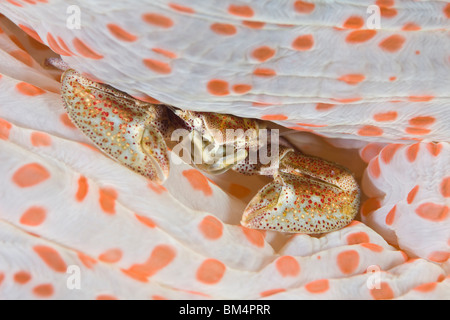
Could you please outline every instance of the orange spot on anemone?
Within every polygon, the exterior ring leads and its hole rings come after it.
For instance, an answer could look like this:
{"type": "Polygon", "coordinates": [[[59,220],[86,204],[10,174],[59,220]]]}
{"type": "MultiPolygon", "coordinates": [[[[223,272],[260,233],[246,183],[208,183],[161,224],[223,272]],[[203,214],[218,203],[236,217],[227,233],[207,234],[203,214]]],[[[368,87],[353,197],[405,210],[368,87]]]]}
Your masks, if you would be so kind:
{"type": "Polygon", "coordinates": [[[215,33],[221,35],[229,36],[233,35],[237,33],[237,29],[234,25],[221,23],[213,23],[210,27],[211,30],[215,33]]]}
{"type": "Polygon", "coordinates": [[[437,222],[443,221],[447,218],[449,210],[449,207],[445,205],[437,204],[429,202],[425,203],[423,203],[417,207],[415,211],[419,216],[425,219],[430,221],[437,222]]]}
{"type": "Polygon", "coordinates": [[[293,277],[297,276],[300,272],[300,266],[298,262],[294,257],[290,256],[283,256],[278,259],[277,259],[275,264],[276,268],[280,274],[284,277],[289,277],[287,276],[293,277]]]}
{"type": "Polygon", "coordinates": [[[43,207],[37,206],[33,206],[29,208],[28,208],[23,214],[20,219],[20,223],[24,225],[31,226],[37,226],[43,223],[46,217],[46,215],[47,211],[43,207]]]}
{"type": "Polygon", "coordinates": [[[394,121],[397,119],[398,115],[399,114],[395,111],[388,111],[386,112],[378,113],[373,116],[374,120],[378,122],[381,122],[394,121]]]}
{"type": "Polygon", "coordinates": [[[391,287],[390,287],[388,283],[384,282],[381,282],[379,288],[376,287],[372,289],[370,289],[370,293],[372,297],[376,300],[385,300],[394,298],[394,294],[391,287]]]}
{"type": "Polygon", "coordinates": [[[271,77],[276,75],[276,71],[270,68],[256,68],[253,72],[253,73],[255,76],[264,77],[271,77]]]}
{"type": "Polygon", "coordinates": [[[383,134],[383,130],[381,128],[371,125],[366,125],[358,130],[358,135],[363,136],[380,136],[383,134]]]}
{"type": "Polygon", "coordinates": [[[207,89],[210,94],[217,96],[225,96],[229,94],[229,85],[227,81],[219,79],[212,79],[214,80],[210,80],[207,84],[207,89]]]}
{"type": "Polygon", "coordinates": [[[187,179],[194,190],[202,191],[205,196],[211,196],[212,194],[212,190],[209,184],[208,180],[202,173],[195,169],[187,169],[189,170],[184,170],[182,174],[187,179]]]}
{"type": "Polygon", "coordinates": [[[269,115],[264,115],[260,118],[263,120],[274,121],[282,121],[288,119],[288,117],[284,115],[280,114],[273,114],[269,115]]]}
{"type": "Polygon", "coordinates": [[[362,17],[358,16],[351,16],[344,22],[343,27],[347,29],[359,29],[363,27],[364,25],[364,20],[362,17]]]}
{"type": "Polygon", "coordinates": [[[247,84],[235,84],[237,85],[233,85],[232,89],[235,93],[239,94],[243,94],[246,93],[252,89],[252,86],[247,84]]]}
{"type": "Polygon", "coordinates": [[[296,12],[304,14],[308,14],[314,11],[315,7],[315,4],[310,2],[302,1],[299,0],[294,3],[294,8],[296,12]]]}
{"type": "Polygon", "coordinates": [[[244,17],[248,18],[253,16],[254,15],[254,11],[253,10],[250,6],[244,5],[230,5],[228,8],[228,12],[231,14],[242,17],[244,17]]]}
{"type": "Polygon", "coordinates": [[[144,216],[136,214],[135,215],[135,216],[138,220],[140,222],[144,225],[150,228],[155,228],[156,226],[156,224],[151,218],[144,216]]]}
{"type": "Polygon", "coordinates": [[[348,74],[339,78],[338,80],[341,81],[345,82],[350,85],[355,85],[365,80],[365,76],[362,74],[348,74]]]}
{"type": "Polygon", "coordinates": [[[371,39],[375,36],[377,32],[374,30],[368,29],[370,30],[359,30],[353,31],[348,34],[346,38],[346,42],[349,43],[353,44],[365,42],[371,39]]]}
{"type": "Polygon", "coordinates": [[[170,64],[166,63],[165,62],[153,59],[144,59],[143,62],[146,67],[157,73],[164,74],[170,74],[172,71],[170,64]]]}
{"type": "Polygon", "coordinates": [[[111,23],[107,25],[107,27],[110,33],[116,38],[123,41],[128,42],[133,42],[137,40],[137,36],[125,30],[125,29],[118,25],[113,23],[111,23]]]}
{"type": "Polygon", "coordinates": [[[195,10],[189,7],[185,6],[175,3],[169,3],[169,7],[179,12],[191,14],[195,13],[195,10]]]}
{"type": "Polygon", "coordinates": [[[152,276],[163,269],[171,263],[175,259],[176,255],[176,251],[170,245],[160,244],[155,247],[152,251],[150,256],[144,263],[138,264],[133,264],[130,268],[120,270],[125,274],[141,282],[147,282],[148,278],[152,276]]]}
{"type": "Polygon", "coordinates": [[[360,259],[358,252],[354,250],[345,250],[347,251],[343,251],[338,254],[336,259],[337,265],[340,270],[343,274],[351,274],[356,271],[358,267],[360,259]]]}
{"type": "Polygon", "coordinates": [[[146,23],[159,27],[167,29],[171,27],[175,24],[174,23],[172,19],[163,15],[156,13],[147,13],[142,16],[142,18],[146,23]]]}
{"type": "Polygon", "coordinates": [[[37,163],[30,163],[23,166],[16,170],[12,177],[12,181],[18,186],[22,188],[31,187],[43,182],[49,178],[50,174],[46,168],[41,165],[37,163]]]}
{"type": "Polygon", "coordinates": [[[292,42],[292,46],[295,50],[302,51],[306,51],[311,49],[314,45],[314,39],[312,35],[310,34],[306,35],[299,36],[292,42]]]}
{"type": "Polygon", "coordinates": [[[405,37],[404,37],[400,35],[393,35],[388,37],[379,43],[380,48],[384,50],[393,53],[391,52],[396,52],[400,50],[403,46],[405,41],[406,41],[405,37]]]}
{"type": "Polygon", "coordinates": [[[320,279],[308,283],[305,285],[305,289],[309,292],[314,294],[318,294],[323,293],[329,290],[329,281],[326,279],[320,279]]]}
{"type": "Polygon", "coordinates": [[[28,96],[36,96],[41,95],[45,93],[45,91],[40,88],[25,82],[20,82],[16,84],[16,89],[22,94],[28,96]]]}
{"type": "Polygon", "coordinates": [[[200,282],[211,285],[220,282],[224,275],[226,270],[226,268],[224,264],[218,260],[210,258],[205,260],[198,268],[196,274],[196,279],[200,282]]]}
{"type": "Polygon", "coordinates": [[[43,245],[37,245],[33,247],[33,251],[36,252],[46,265],[56,272],[65,273],[67,269],[66,263],[64,261],[60,255],[56,250],[51,247],[50,247],[43,245]]]}
{"type": "Polygon", "coordinates": [[[213,240],[219,239],[222,236],[223,232],[223,225],[218,219],[213,216],[209,215],[210,216],[207,216],[200,222],[198,227],[201,233],[206,239],[213,240]]]}
{"type": "Polygon", "coordinates": [[[51,144],[51,139],[50,135],[47,134],[42,132],[33,132],[30,137],[31,143],[33,146],[38,147],[50,146],[51,144]]]}
{"type": "Polygon", "coordinates": [[[268,46],[262,46],[257,48],[252,51],[252,55],[253,57],[261,62],[263,62],[271,58],[275,55],[275,50],[272,48],[268,46]]]}
{"type": "Polygon", "coordinates": [[[116,213],[115,205],[118,194],[117,193],[114,189],[109,187],[104,187],[106,188],[100,188],[99,193],[99,202],[100,206],[104,213],[111,215],[112,215],[116,213]]]}
{"type": "Polygon", "coordinates": [[[100,54],[95,51],[91,48],[79,38],[74,38],[72,42],[75,48],[78,52],[79,53],[86,58],[97,60],[102,59],[103,55],[100,54]]]}
{"type": "Polygon", "coordinates": [[[5,120],[0,118],[0,139],[5,140],[6,140],[9,138],[11,127],[12,129],[12,124],[5,120]]]}
{"type": "Polygon", "coordinates": [[[117,262],[122,258],[123,254],[121,250],[117,248],[113,248],[106,251],[99,255],[98,259],[103,262],[109,263],[113,263],[117,262]]]}

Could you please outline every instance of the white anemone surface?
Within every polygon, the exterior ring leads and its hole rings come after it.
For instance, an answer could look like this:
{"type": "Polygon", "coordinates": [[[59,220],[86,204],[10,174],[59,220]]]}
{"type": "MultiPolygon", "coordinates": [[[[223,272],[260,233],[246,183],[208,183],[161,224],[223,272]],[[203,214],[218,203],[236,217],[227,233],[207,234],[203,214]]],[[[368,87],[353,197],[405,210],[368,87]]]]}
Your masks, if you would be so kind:
{"type": "Polygon", "coordinates": [[[450,85],[450,5],[444,1],[230,1],[116,1],[10,0],[0,3],[0,126],[0,299],[449,299],[450,203],[449,89],[450,85]],[[363,190],[363,204],[356,220],[343,229],[320,236],[256,231],[241,227],[238,222],[247,203],[269,179],[230,172],[220,176],[207,176],[171,155],[172,165],[169,179],[160,187],[106,157],[71,123],[64,110],[59,92],[60,71],[45,68],[45,58],[61,56],[70,66],[96,80],[107,83],[140,99],[159,102],[193,110],[228,113],[275,122],[289,141],[303,151],[342,164],[354,172],[363,190]],[[380,9],[379,29],[368,29],[369,7],[380,9]]]}

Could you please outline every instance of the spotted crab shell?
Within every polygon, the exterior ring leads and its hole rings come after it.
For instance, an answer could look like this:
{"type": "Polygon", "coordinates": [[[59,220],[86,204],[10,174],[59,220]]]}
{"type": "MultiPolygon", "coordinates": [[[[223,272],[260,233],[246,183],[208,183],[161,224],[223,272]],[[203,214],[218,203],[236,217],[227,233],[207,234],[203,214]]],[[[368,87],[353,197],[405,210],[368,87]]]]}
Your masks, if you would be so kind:
{"type": "Polygon", "coordinates": [[[449,135],[448,117],[449,57],[448,27],[450,6],[445,2],[385,1],[335,1],[324,3],[305,1],[258,2],[240,1],[139,1],[102,2],[9,0],[0,4],[0,52],[2,59],[0,66],[0,241],[0,299],[218,299],[450,299],[448,219],[449,135]],[[59,73],[42,67],[45,57],[59,55],[77,70],[139,98],[193,110],[220,112],[272,121],[297,132],[286,132],[290,142],[306,153],[340,163],[355,173],[364,194],[361,216],[345,228],[319,237],[262,232],[239,227],[239,220],[247,202],[268,180],[232,173],[212,179],[171,156],[171,174],[164,186],[156,185],[105,157],[72,125],[63,108],[59,93],[59,73]],[[377,4],[381,12],[381,29],[367,30],[367,6],[377,4]],[[80,12],[81,29],[76,28],[76,12],[80,12]]]}

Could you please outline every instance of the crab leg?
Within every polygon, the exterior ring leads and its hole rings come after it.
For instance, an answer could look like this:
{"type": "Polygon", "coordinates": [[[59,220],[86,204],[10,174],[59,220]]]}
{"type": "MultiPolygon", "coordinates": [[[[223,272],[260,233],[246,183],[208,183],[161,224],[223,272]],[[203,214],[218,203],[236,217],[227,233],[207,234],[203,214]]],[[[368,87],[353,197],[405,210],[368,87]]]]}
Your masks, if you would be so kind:
{"type": "Polygon", "coordinates": [[[139,101],[118,90],[108,86],[91,81],[73,70],[67,70],[62,77],[62,83],[61,92],[68,115],[78,128],[82,130],[99,148],[114,159],[136,172],[156,182],[162,183],[168,177],[169,171],[169,159],[164,136],[169,127],[169,122],[166,109],[150,104],[139,101]]]}
{"type": "Polygon", "coordinates": [[[350,223],[358,211],[360,193],[359,188],[352,174],[346,169],[338,165],[319,158],[307,156],[291,149],[280,147],[280,160],[277,170],[260,167],[261,172],[273,172],[274,180],[262,188],[250,202],[245,210],[241,223],[244,226],[255,229],[275,230],[287,232],[318,233],[328,232],[339,229],[350,223]]]}

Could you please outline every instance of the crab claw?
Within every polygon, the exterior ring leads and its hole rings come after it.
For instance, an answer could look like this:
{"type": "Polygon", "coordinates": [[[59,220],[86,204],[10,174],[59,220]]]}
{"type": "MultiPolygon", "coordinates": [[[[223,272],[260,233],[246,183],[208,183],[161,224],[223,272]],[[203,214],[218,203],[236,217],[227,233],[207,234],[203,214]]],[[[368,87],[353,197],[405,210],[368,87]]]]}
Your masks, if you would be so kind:
{"type": "Polygon", "coordinates": [[[161,183],[169,176],[169,159],[163,131],[166,127],[167,117],[165,109],[151,104],[141,102],[122,92],[106,85],[97,83],[84,77],[74,70],[68,70],[63,74],[61,92],[67,113],[74,124],[104,152],[117,161],[138,173],[156,182],[161,183]]]}
{"type": "Polygon", "coordinates": [[[161,184],[168,178],[170,169],[170,162],[168,154],[168,149],[163,136],[154,126],[147,126],[142,135],[141,146],[145,154],[144,156],[140,155],[141,160],[136,162],[132,169],[133,169],[139,173],[145,175],[153,181],[161,184]],[[138,164],[143,163],[142,167],[138,164]]]}
{"type": "Polygon", "coordinates": [[[307,156],[296,152],[289,152],[281,161],[279,170],[274,175],[274,180],[261,189],[248,205],[241,220],[241,224],[248,228],[300,233],[322,233],[340,229],[352,221],[358,211],[360,194],[358,185],[351,174],[344,168],[321,159],[307,156]]]}

